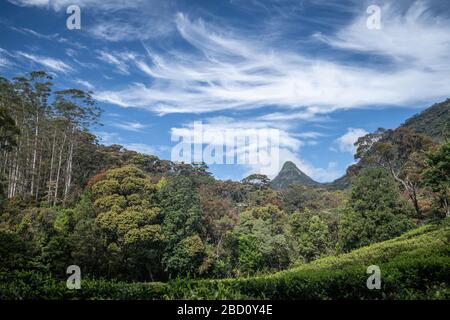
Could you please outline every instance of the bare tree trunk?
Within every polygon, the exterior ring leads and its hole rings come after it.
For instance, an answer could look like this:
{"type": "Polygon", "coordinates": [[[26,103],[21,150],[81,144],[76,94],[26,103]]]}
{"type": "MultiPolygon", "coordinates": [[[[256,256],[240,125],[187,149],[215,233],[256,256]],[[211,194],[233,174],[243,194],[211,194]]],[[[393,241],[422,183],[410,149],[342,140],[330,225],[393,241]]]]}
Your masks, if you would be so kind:
{"type": "Polygon", "coordinates": [[[23,169],[23,175],[25,182],[24,181],[25,185],[28,181],[30,181],[32,180],[27,178],[29,178],[31,165],[30,164],[31,160],[30,153],[30,146],[28,132],[26,132],[25,135],[25,141],[23,150],[26,157],[23,166],[22,171],[23,169]]]}
{"type": "Polygon", "coordinates": [[[446,213],[446,217],[450,217],[450,206],[449,199],[447,198],[443,198],[442,201],[442,206],[444,209],[446,213]]]}
{"type": "Polygon", "coordinates": [[[420,207],[418,203],[416,187],[412,186],[409,192],[409,193],[411,200],[413,203],[417,216],[420,217],[422,216],[422,213],[420,207]]]}
{"type": "Polygon", "coordinates": [[[399,176],[391,166],[387,167],[390,171],[395,180],[399,182],[404,188],[405,190],[412,202],[417,216],[421,218],[422,215],[420,207],[418,203],[417,194],[417,186],[415,186],[413,182],[411,182],[407,179],[401,179],[399,176]]]}
{"type": "Polygon", "coordinates": [[[4,151],[4,161],[2,169],[2,174],[5,174],[6,173],[9,162],[9,153],[6,151],[4,151]]]}
{"type": "Polygon", "coordinates": [[[13,158],[12,156],[11,162],[9,166],[8,179],[8,188],[7,197],[10,198],[11,196],[12,191],[12,187],[13,183],[12,184],[13,179],[14,169],[15,168],[14,165],[15,161],[14,163],[17,153],[17,149],[13,158]]]}
{"type": "Polygon", "coordinates": [[[154,279],[152,271],[150,264],[147,263],[146,266],[148,272],[150,277],[151,281],[154,282],[154,279]]]}
{"type": "MultiPolygon", "coordinates": [[[[10,198],[14,196],[15,190],[15,183],[17,171],[17,167],[19,159],[19,156],[23,139],[19,136],[17,148],[15,149],[15,153],[11,160],[9,171],[8,184],[8,198],[10,198]]],[[[24,119],[22,119],[22,126],[18,128],[22,131],[23,126],[24,122],[24,119]]],[[[14,120],[15,120],[16,125],[17,125],[19,121],[18,120],[17,115],[14,120]]],[[[23,103],[22,102],[22,113],[24,108],[23,103]]]]}
{"type": "Polygon", "coordinates": [[[30,194],[33,195],[35,179],[36,170],[37,152],[38,139],[39,129],[39,111],[37,111],[36,114],[35,134],[34,139],[33,158],[32,162],[31,177],[30,194]]]}
{"type": "Polygon", "coordinates": [[[9,198],[10,197],[14,197],[16,192],[17,183],[19,168],[19,162],[20,146],[16,153],[16,157],[14,166],[13,168],[12,179],[11,183],[12,183],[10,194],[9,198]]]}
{"type": "Polygon", "coordinates": [[[42,156],[42,151],[39,156],[38,167],[37,172],[37,176],[35,192],[35,197],[36,203],[39,199],[40,183],[41,174],[42,156]]]}
{"type": "Polygon", "coordinates": [[[72,175],[72,162],[73,158],[74,142],[74,136],[75,128],[73,125],[72,129],[72,133],[70,141],[69,153],[66,170],[65,186],[64,197],[63,203],[65,203],[67,198],[68,193],[70,188],[72,175]]]}
{"type": "Polygon", "coordinates": [[[55,188],[54,200],[53,205],[56,205],[58,197],[58,190],[60,177],[60,173],[62,164],[62,156],[65,143],[66,139],[66,134],[65,132],[63,142],[60,149],[59,155],[59,159],[57,173],[55,188]]]}
{"type": "Polygon", "coordinates": [[[50,169],[48,187],[48,195],[47,195],[49,205],[51,202],[51,193],[53,178],[53,168],[55,151],[56,137],[56,132],[57,130],[55,129],[52,143],[52,147],[50,165],[50,169]]]}

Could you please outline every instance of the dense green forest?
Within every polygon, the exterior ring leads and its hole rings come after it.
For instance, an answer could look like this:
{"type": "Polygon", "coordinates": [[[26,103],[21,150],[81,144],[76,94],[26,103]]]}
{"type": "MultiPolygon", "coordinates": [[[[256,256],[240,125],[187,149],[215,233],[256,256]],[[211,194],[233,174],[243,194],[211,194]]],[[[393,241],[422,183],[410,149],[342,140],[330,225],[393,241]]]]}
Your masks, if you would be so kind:
{"type": "MultiPolygon", "coordinates": [[[[93,93],[75,89],[53,91],[53,80],[49,74],[38,71],[12,79],[0,78],[0,294],[0,298],[117,298],[425,298],[448,298],[450,189],[450,120],[450,100],[435,105],[395,129],[380,129],[357,140],[356,164],[349,167],[345,176],[333,184],[318,184],[306,176],[301,178],[308,183],[295,182],[289,172],[287,183],[281,174],[273,184],[264,175],[252,175],[239,182],[215,180],[204,163],[177,163],[127,150],[118,145],[102,146],[91,131],[99,122],[101,111],[92,97],[93,93]],[[356,285],[367,277],[365,267],[378,263],[388,270],[385,284],[392,294],[385,297],[356,285]],[[65,288],[66,267],[77,264],[82,269],[83,289],[77,294],[65,288]]],[[[286,167],[292,171],[298,170],[289,163],[286,167]]]]}

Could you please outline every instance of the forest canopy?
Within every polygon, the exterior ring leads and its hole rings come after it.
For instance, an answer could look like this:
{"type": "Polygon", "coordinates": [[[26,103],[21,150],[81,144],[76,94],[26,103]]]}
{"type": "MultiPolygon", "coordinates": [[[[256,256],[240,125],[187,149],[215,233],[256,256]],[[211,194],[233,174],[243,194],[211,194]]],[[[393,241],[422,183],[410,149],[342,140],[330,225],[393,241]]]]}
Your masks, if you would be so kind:
{"type": "Polygon", "coordinates": [[[99,122],[101,112],[93,98],[93,93],[71,88],[54,91],[53,78],[42,70],[10,79],[0,78],[0,240],[0,265],[2,270],[23,270],[65,279],[67,265],[79,265],[86,277],[138,281],[164,281],[179,277],[202,278],[221,278],[265,274],[305,264],[322,257],[339,254],[364,246],[399,236],[411,229],[449,216],[450,180],[450,140],[441,127],[442,138],[436,139],[436,127],[431,137],[407,127],[389,130],[382,129],[360,138],[356,144],[356,164],[349,168],[346,178],[351,182],[349,188],[330,189],[320,184],[290,184],[286,190],[273,189],[267,176],[253,174],[240,182],[216,180],[204,163],[189,164],[173,162],[127,150],[119,145],[103,146],[91,131],[99,122]]]}

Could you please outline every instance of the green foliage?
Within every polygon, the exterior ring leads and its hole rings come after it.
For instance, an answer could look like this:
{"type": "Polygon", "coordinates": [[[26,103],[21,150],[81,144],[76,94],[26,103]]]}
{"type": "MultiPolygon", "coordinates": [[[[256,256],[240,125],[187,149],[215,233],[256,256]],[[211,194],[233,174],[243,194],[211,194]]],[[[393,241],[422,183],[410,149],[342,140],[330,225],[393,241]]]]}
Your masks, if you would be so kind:
{"type": "Polygon", "coordinates": [[[267,188],[269,185],[270,180],[266,175],[260,174],[252,174],[242,180],[242,181],[243,184],[247,184],[255,186],[258,188],[267,188]]]}
{"type": "Polygon", "coordinates": [[[308,262],[328,253],[330,253],[332,246],[331,238],[329,228],[320,216],[309,213],[300,213],[296,212],[290,218],[290,236],[292,239],[293,250],[296,256],[293,260],[295,261],[301,258],[304,261],[308,262]]]}
{"type": "Polygon", "coordinates": [[[177,175],[168,179],[166,183],[159,188],[158,193],[158,198],[163,219],[161,226],[165,241],[162,262],[168,272],[170,277],[192,273],[193,275],[198,273],[201,264],[202,250],[201,238],[198,236],[202,233],[201,220],[201,213],[200,202],[194,182],[189,176],[177,175]]]}
{"type": "Polygon", "coordinates": [[[133,166],[126,166],[108,171],[103,179],[93,184],[91,188],[94,208],[96,215],[95,221],[98,227],[109,257],[108,265],[111,271],[119,272],[124,266],[119,265],[121,260],[130,262],[123,268],[128,271],[137,265],[144,266],[148,269],[149,276],[153,277],[151,270],[159,268],[155,265],[155,257],[159,253],[164,237],[161,230],[160,219],[160,209],[156,207],[154,201],[156,190],[149,177],[141,170],[133,166]]]}
{"type": "Polygon", "coordinates": [[[445,127],[450,121],[450,99],[448,99],[440,103],[437,103],[408,119],[401,127],[406,127],[419,133],[425,134],[431,137],[436,141],[441,142],[445,139],[445,127]]]}
{"type": "Polygon", "coordinates": [[[266,299],[447,299],[449,295],[448,273],[450,269],[450,260],[447,240],[450,234],[448,226],[435,226],[399,238],[376,244],[336,257],[326,257],[293,269],[269,275],[246,278],[216,280],[186,281],[181,285],[177,283],[176,290],[172,290],[171,283],[168,284],[169,298],[174,299],[215,299],[218,295],[220,299],[237,299],[241,298],[266,299]],[[366,268],[373,264],[379,265],[382,271],[382,287],[380,291],[367,289],[366,284],[367,275],[366,268]]]}
{"type": "Polygon", "coordinates": [[[428,167],[423,174],[425,185],[429,186],[433,191],[438,201],[446,216],[450,216],[450,141],[446,141],[434,152],[433,152],[428,155],[428,167]]]}
{"type": "Polygon", "coordinates": [[[303,211],[307,209],[316,212],[339,207],[344,203],[346,195],[343,191],[336,191],[332,192],[325,190],[327,189],[298,185],[292,185],[281,193],[283,201],[283,207],[288,213],[292,213],[297,210],[303,211]]]}
{"type": "Polygon", "coordinates": [[[5,230],[0,230],[0,269],[8,270],[18,268],[16,269],[24,268],[28,267],[30,262],[30,249],[27,243],[17,234],[11,231],[5,230]]]}
{"type": "Polygon", "coordinates": [[[16,137],[20,134],[20,130],[16,127],[14,119],[8,114],[7,110],[0,106],[0,151],[4,150],[9,151],[16,145],[16,137]]]}
{"type": "Polygon", "coordinates": [[[409,232],[400,237],[366,247],[335,257],[327,257],[289,270],[268,275],[245,278],[214,280],[203,280],[177,279],[164,283],[153,282],[149,283],[127,283],[114,281],[82,279],[82,290],[67,290],[64,283],[44,274],[25,272],[0,272],[0,299],[182,299],[358,299],[450,299],[449,285],[450,259],[448,244],[450,229],[448,223],[443,222],[439,225],[429,225],[409,232]],[[368,266],[374,264],[380,266],[382,281],[382,290],[369,290],[366,286],[367,275],[366,270],[368,266]]]}
{"type": "Polygon", "coordinates": [[[116,300],[135,299],[149,300],[156,299],[163,299],[166,294],[166,288],[165,284],[156,282],[146,283],[129,283],[112,280],[92,280],[88,278],[82,278],[81,282],[83,287],[79,290],[71,290],[67,289],[65,281],[58,280],[46,274],[26,271],[22,271],[4,272],[0,271],[0,300],[23,300],[50,299],[54,300],[61,299],[112,299],[116,300]]]}
{"type": "Polygon", "coordinates": [[[400,192],[396,183],[386,170],[375,167],[371,167],[363,170],[354,181],[348,206],[344,211],[340,224],[340,237],[341,245],[344,250],[348,250],[372,243],[385,240],[399,235],[407,230],[411,227],[411,221],[409,217],[411,210],[401,197],[400,192]]]}
{"type": "Polygon", "coordinates": [[[359,169],[371,166],[378,166],[386,169],[399,184],[402,189],[406,193],[414,207],[418,218],[422,218],[422,209],[419,203],[421,193],[421,173],[424,169],[426,152],[432,149],[434,143],[430,138],[425,135],[415,132],[405,127],[401,127],[394,130],[379,129],[374,133],[368,134],[359,138],[355,145],[357,146],[357,151],[354,158],[360,160],[358,164],[354,166],[359,169]]]}
{"type": "Polygon", "coordinates": [[[253,274],[256,270],[265,271],[277,269],[279,270],[289,265],[289,253],[287,240],[285,234],[285,230],[287,226],[287,215],[277,207],[273,205],[266,205],[268,206],[251,209],[246,211],[241,214],[239,224],[235,231],[236,237],[238,241],[238,252],[239,270],[245,274],[253,274]]]}
{"type": "Polygon", "coordinates": [[[176,245],[174,250],[170,256],[168,256],[165,262],[170,269],[178,271],[179,274],[184,275],[195,275],[199,273],[199,268],[203,261],[205,253],[205,248],[202,239],[197,235],[193,235],[186,238],[182,240],[176,245]]]}
{"type": "Polygon", "coordinates": [[[63,209],[59,210],[53,223],[53,226],[56,231],[62,233],[70,233],[73,229],[75,225],[75,219],[76,211],[73,209],[63,209]]]}

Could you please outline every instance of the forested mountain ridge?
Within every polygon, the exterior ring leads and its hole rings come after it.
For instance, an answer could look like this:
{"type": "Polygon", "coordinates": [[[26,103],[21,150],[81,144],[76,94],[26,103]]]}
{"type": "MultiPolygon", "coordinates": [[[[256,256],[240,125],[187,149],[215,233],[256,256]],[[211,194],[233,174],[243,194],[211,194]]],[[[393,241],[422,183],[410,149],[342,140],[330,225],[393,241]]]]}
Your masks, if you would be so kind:
{"type": "Polygon", "coordinates": [[[440,103],[437,103],[419,113],[408,119],[400,127],[405,127],[410,129],[416,132],[425,134],[437,141],[442,141],[444,137],[444,132],[445,126],[450,123],[450,98],[440,103]]]}

